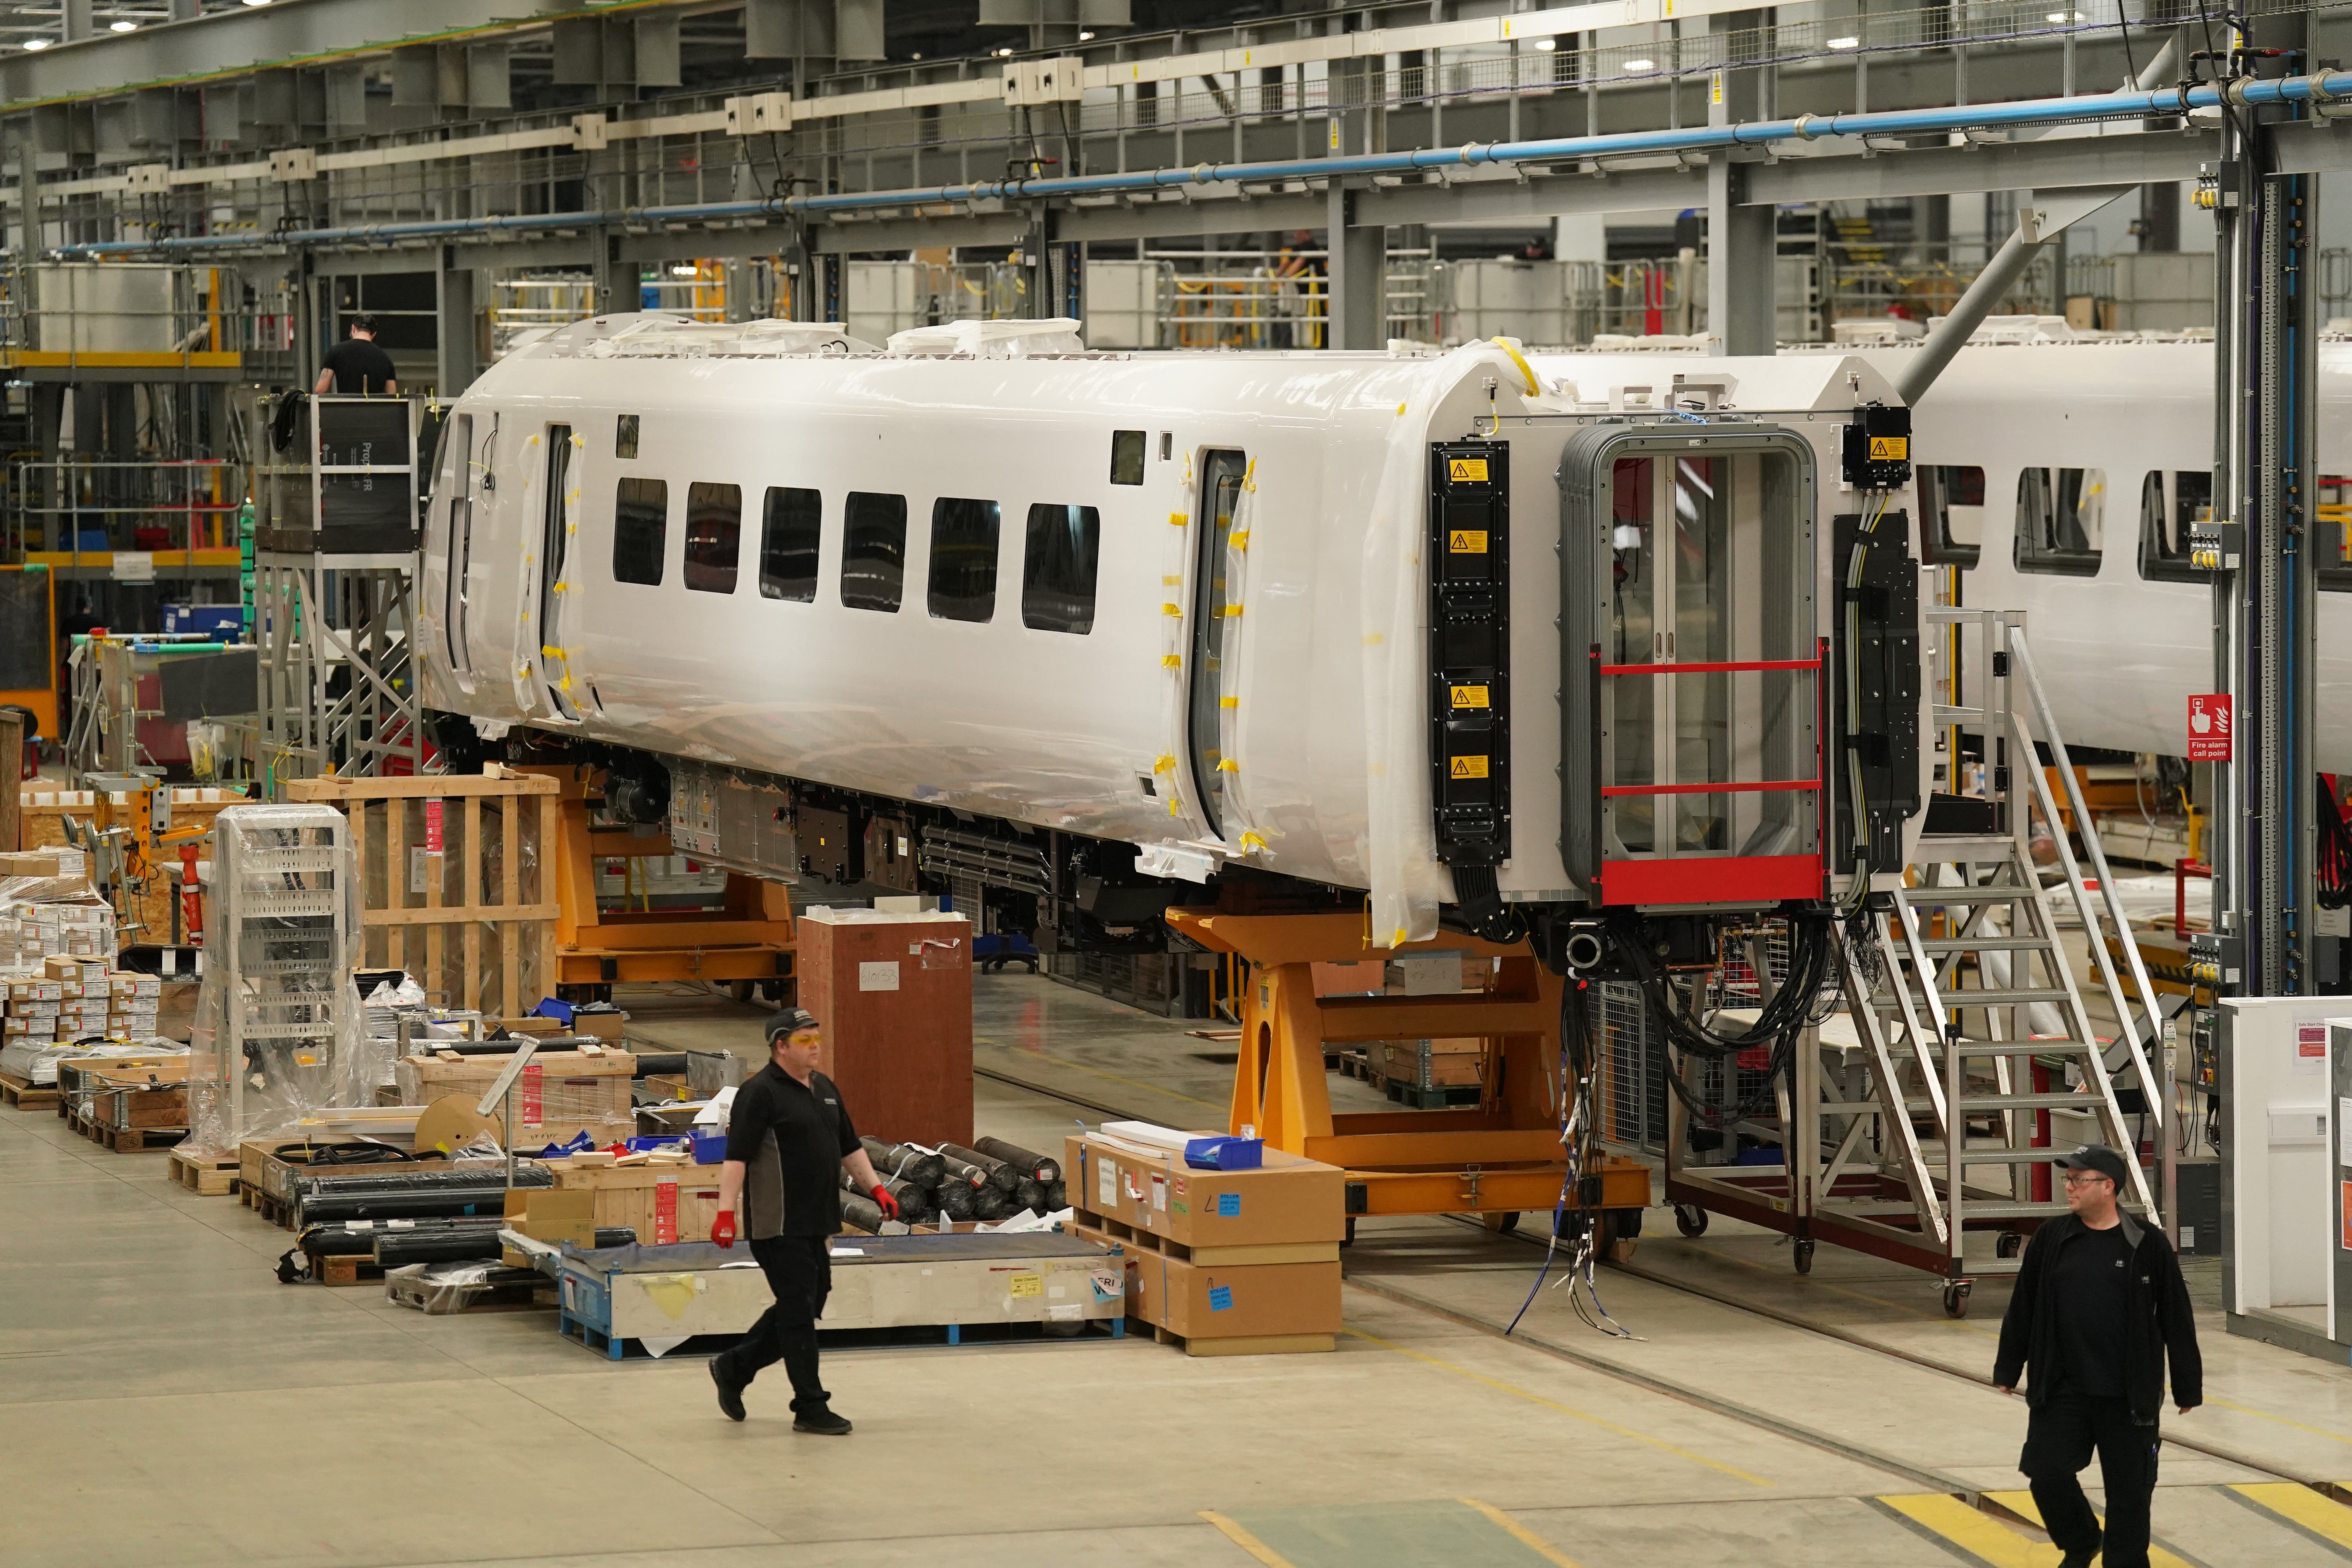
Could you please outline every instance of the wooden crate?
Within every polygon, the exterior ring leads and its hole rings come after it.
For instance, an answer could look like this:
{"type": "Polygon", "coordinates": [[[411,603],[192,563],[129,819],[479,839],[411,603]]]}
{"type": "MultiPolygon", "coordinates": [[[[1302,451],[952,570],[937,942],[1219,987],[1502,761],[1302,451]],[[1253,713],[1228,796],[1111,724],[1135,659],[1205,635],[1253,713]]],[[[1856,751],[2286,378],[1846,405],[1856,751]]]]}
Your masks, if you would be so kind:
{"type": "Polygon", "coordinates": [[[228,1195],[236,1191],[240,1163],[236,1157],[206,1152],[191,1152],[183,1147],[171,1150],[169,1165],[171,1177],[175,1184],[200,1195],[228,1195]]]}
{"type": "Polygon", "coordinates": [[[556,989],[555,834],[560,812],[560,784],[548,775],[518,773],[492,763],[480,775],[301,780],[287,784],[289,800],[335,804],[351,818],[358,881],[363,896],[362,969],[401,968],[416,977],[433,1002],[495,1016],[520,1015],[556,989]]]}
{"type": "MultiPolygon", "coordinates": [[[[18,797],[17,824],[4,847],[28,850],[68,844],[62,821],[69,816],[86,826],[94,822],[96,805],[94,792],[46,789],[37,782],[26,784],[18,797]]],[[[119,945],[178,943],[186,940],[180,929],[176,885],[161,868],[139,894],[118,893],[119,945]]],[[[171,829],[208,829],[221,810],[246,800],[238,790],[214,787],[177,787],[171,790],[171,829]]],[[[176,850],[164,851],[166,864],[176,863],[176,850]]],[[[118,811],[127,811],[127,796],[117,796],[118,811]]]]}
{"type": "Polygon", "coordinates": [[[575,1166],[568,1161],[550,1161],[558,1190],[586,1190],[593,1193],[593,1223],[599,1229],[629,1226],[643,1244],[708,1241],[718,1206],[720,1165],[575,1166]],[[675,1198],[667,1197],[660,1189],[674,1184],[675,1198]],[[667,1208],[670,1223],[662,1222],[667,1208]]]}

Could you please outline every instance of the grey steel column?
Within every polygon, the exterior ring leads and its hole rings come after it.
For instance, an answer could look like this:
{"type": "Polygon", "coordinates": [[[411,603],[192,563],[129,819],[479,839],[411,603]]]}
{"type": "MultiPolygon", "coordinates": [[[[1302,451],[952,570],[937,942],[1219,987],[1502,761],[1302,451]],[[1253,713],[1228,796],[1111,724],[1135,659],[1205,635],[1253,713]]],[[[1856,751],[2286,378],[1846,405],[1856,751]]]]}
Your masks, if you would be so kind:
{"type": "Polygon", "coordinates": [[[446,402],[459,396],[480,373],[477,334],[476,271],[451,265],[451,247],[445,247],[437,277],[437,327],[436,379],[437,395],[446,402]]]}
{"type": "MultiPolygon", "coordinates": [[[[1776,348],[1775,210],[1769,205],[1746,205],[1746,153],[1720,151],[1710,155],[1707,169],[1707,332],[1726,355],[1771,355],[1776,348]]],[[[1762,119],[1765,68],[1750,62],[1769,52],[1759,47],[1768,25],[1766,12],[1744,11],[1712,17],[1709,29],[1724,41],[1724,64],[1709,77],[1708,125],[1722,126],[1762,119]]]]}

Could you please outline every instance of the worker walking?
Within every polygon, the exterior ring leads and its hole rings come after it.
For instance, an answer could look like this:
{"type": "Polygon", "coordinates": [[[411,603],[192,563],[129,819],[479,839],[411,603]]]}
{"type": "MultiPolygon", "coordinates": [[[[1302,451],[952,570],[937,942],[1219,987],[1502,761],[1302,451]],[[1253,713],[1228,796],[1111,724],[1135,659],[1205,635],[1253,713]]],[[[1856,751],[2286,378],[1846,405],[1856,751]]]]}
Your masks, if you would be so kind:
{"type": "Polygon", "coordinates": [[[2116,1197],[2130,1178],[2124,1156],[2104,1145],[2086,1145],[2060,1159],[2069,1214],[2040,1226],[2025,1254],[2000,1332],[1993,1383],[2004,1393],[2013,1393],[2028,1369],[2029,1428],[2020,1462],[2050,1538],[2064,1553],[2062,1568],[2084,1568],[2097,1559],[2107,1568],[2147,1568],[2168,1358],[2174,1402],[2183,1415],[2201,1404],[2201,1364],[2188,1294],[2176,1256],[2161,1233],[2119,1210],[2116,1197]],[[2105,1534],[2076,1478],[2096,1448],[2107,1505],[2105,1534]]]}
{"type": "Polygon", "coordinates": [[[730,1249],[738,1237],[738,1200],[744,1202],[750,1246],[775,1300],[741,1342],[709,1363],[720,1409],[735,1422],[747,1418],[741,1394],[761,1369],[782,1360],[793,1390],[794,1431],[846,1436],[853,1424],[831,1411],[820,1377],[815,1322],[823,1314],[830,1286],[830,1241],[841,1226],[839,1173],[845,1167],[888,1218],[898,1216],[897,1203],[873,1169],[835,1083],[816,1068],[822,1040],[814,1016],[793,1007],[772,1016],[766,1028],[770,1064],[739,1088],[734,1097],[711,1239],[730,1249]]]}
{"type": "Polygon", "coordinates": [[[335,344],[326,354],[313,388],[314,395],[397,395],[398,388],[394,365],[390,354],[374,341],[380,327],[375,316],[359,313],[349,320],[347,339],[335,344]]]}

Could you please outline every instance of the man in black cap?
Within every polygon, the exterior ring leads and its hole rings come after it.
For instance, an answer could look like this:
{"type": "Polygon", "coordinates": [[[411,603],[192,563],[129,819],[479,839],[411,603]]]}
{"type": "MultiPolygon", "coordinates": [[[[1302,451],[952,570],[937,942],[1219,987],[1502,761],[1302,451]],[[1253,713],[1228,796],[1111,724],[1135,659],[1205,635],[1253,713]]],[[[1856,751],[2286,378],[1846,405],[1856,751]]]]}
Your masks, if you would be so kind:
{"type": "Polygon", "coordinates": [[[2201,1404],[2201,1364],[2188,1294],[2177,1258],[2162,1234],[2119,1210],[2117,1199],[2131,1179],[2129,1168],[2115,1150],[2095,1143],[2058,1159],[2070,1213],[2041,1226],[2026,1251],[2000,1332],[1993,1383],[2011,1394],[2028,1367],[2029,1434],[2019,1461],[2051,1539],[2064,1553],[2062,1568],[2085,1568],[2097,1558],[2108,1568],[2146,1568],[2168,1357],[2174,1403],[2183,1415],[2201,1404]],[[2107,1503],[2105,1536],[2077,1479],[2096,1448],[2107,1503]]]}
{"type": "Polygon", "coordinates": [[[839,1175],[844,1167],[889,1218],[898,1215],[897,1203],[873,1169],[835,1083],[815,1069],[823,1040],[814,1016],[793,1007],[773,1016],[766,1027],[771,1063],[739,1088],[733,1100],[712,1240],[729,1249],[738,1237],[738,1200],[745,1201],[750,1249],[764,1272],[775,1301],[740,1342],[709,1363],[721,1411],[736,1422],[747,1418],[740,1394],[761,1370],[782,1359],[793,1389],[794,1431],[846,1436],[853,1425],[829,1409],[829,1395],[821,1384],[815,1322],[823,1314],[830,1286],[830,1238],[840,1229],[839,1175]]]}

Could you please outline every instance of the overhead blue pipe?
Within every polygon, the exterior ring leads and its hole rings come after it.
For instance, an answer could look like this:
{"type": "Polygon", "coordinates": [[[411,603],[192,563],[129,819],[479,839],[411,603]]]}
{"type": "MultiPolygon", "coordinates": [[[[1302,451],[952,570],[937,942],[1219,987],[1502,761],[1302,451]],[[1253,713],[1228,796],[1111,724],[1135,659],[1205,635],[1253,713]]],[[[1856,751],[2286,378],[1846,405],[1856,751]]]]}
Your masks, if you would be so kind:
{"type": "Polygon", "coordinates": [[[815,215],[968,203],[1139,193],[1181,186],[1417,173],[1440,168],[1716,151],[1837,137],[1906,134],[2168,116],[2225,104],[2298,104],[2352,97],[2352,71],[2297,77],[1952,107],[1804,116],[1727,126],[1654,131],[1308,159],[1288,159],[1047,178],[999,180],[898,190],[587,212],[410,222],[280,231],[267,237],[243,234],[62,246],[51,254],[64,257],[191,253],[254,247],[257,244],[349,245],[589,227],[722,220],[793,212],[815,215]]]}

